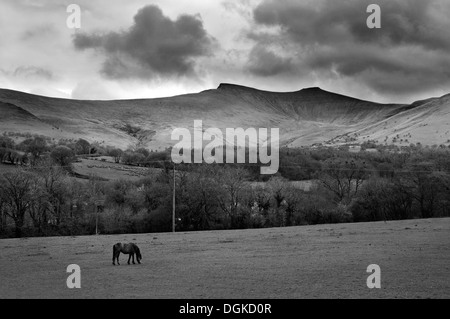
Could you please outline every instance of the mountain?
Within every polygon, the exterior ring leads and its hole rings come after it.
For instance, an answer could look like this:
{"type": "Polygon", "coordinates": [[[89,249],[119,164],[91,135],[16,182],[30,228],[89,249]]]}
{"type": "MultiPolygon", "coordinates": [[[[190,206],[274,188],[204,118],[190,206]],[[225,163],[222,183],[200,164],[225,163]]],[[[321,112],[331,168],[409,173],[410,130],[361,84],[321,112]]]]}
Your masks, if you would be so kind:
{"type": "Polygon", "coordinates": [[[204,129],[211,127],[217,127],[225,132],[225,128],[280,128],[281,144],[292,147],[322,143],[331,145],[372,140],[406,145],[410,143],[435,144],[446,143],[450,138],[450,95],[416,102],[411,104],[382,104],[365,101],[315,88],[308,88],[293,92],[270,92],[232,84],[222,83],[218,88],[197,93],[164,98],[102,101],[61,99],[39,96],[0,88],[0,132],[22,133],[27,132],[39,134],[55,138],[76,139],[80,138],[122,148],[133,147],[146,147],[153,150],[162,149],[175,143],[171,138],[172,130],[179,127],[192,129],[194,120],[202,120],[204,129]]]}

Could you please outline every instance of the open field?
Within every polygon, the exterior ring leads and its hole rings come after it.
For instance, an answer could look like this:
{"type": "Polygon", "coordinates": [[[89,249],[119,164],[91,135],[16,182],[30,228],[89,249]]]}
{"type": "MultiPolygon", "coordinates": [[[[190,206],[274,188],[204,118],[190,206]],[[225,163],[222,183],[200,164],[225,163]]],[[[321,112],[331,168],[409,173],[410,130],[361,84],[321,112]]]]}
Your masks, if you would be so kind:
{"type": "MultiPolygon", "coordinates": [[[[108,162],[103,162],[99,160],[83,159],[79,162],[73,164],[74,172],[86,178],[92,177],[99,177],[106,180],[121,180],[136,181],[145,177],[158,174],[162,170],[157,168],[150,168],[138,167],[108,162]]],[[[17,170],[17,166],[0,163],[0,173],[13,172],[17,170]]],[[[83,179],[77,178],[75,179],[83,181],[83,179]]]]}
{"type": "Polygon", "coordinates": [[[0,298],[450,298],[450,219],[415,220],[352,224],[324,225],[266,229],[127,235],[12,239],[0,240],[0,298]],[[142,265],[127,265],[125,256],[121,254],[121,266],[111,265],[112,245],[118,241],[139,243],[143,257],[142,265]],[[74,263],[81,267],[81,289],[67,289],[66,284],[66,266],[74,263]],[[367,276],[366,269],[369,264],[378,264],[381,268],[381,289],[368,289],[366,285],[367,276]]]}
{"type": "Polygon", "coordinates": [[[82,159],[81,162],[77,162],[73,164],[74,172],[87,177],[91,176],[95,176],[103,178],[109,180],[121,180],[119,179],[134,181],[147,176],[152,175],[159,173],[162,169],[152,168],[148,168],[132,166],[121,164],[113,163],[106,161],[101,161],[101,159],[96,160],[92,159],[82,159]]]}
{"type": "MultiPolygon", "coordinates": [[[[287,181],[286,184],[291,186],[297,189],[307,192],[311,191],[312,188],[317,184],[317,180],[302,180],[298,181],[287,181]]],[[[257,187],[265,188],[268,184],[265,182],[250,182],[251,186],[256,188],[257,187]]]]}

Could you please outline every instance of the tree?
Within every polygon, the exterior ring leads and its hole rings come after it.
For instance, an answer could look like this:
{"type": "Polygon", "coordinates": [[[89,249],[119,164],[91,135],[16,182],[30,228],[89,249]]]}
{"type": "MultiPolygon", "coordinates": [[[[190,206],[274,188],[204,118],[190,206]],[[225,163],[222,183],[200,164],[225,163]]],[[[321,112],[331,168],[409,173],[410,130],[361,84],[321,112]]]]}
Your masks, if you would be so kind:
{"type": "Polygon", "coordinates": [[[298,225],[306,222],[304,216],[304,212],[302,211],[305,205],[305,192],[299,189],[292,185],[289,185],[284,191],[285,200],[284,201],[284,208],[286,213],[285,218],[286,226],[298,225]]]}
{"type": "Polygon", "coordinates": [[[42,186],[41,181],[37,181],[31,185],[31,190],[35,196],[28,209],[28,214],[30,217],[34,227],[40,235],[43,233],[43,229],[47,223],[47,212],[49,209],[49,204],[48,195],[46,191],[42,186]]]}
{"type": "MultiPolygon", "coordinates": [[[[0,191],[0,236],[4,232],[7,226],[6,221],[6,216],[7,216],[5,212],[6,207],[6,198],[4,194],[0,191]]],[[[0,177],[0,183],[2,180],[0,175],[0,177]]],[[[1,190],[1,187],[0,189],[1,190]]]]}
{"type": "Polygon", "coordinates": [[[120,163],[121,159],[123,155],[123,151],[120,149],[115,148],[109,151],[109,155],[113,157],[115,162],[116,163],[120,163]]]}
{"type": "Polygon", "coordinates": [[[260,186],[256,186],[253,190],[252,199],[253,200],[252,207],[252,216],[255,221],[253,222],[257,224],[256,226],[264,226],[267,222],[267,220],[271,206],[272,197],[271,193],[267,189],[267,187],[260,186]]]}
{"type": "Polygon", "coordinates": [[[91,146],[89,142],[85,140],[80,138],[76,143],[75,146],[75,150],[76,154],[90,154],[91,146]]]}
{"type": "Polygon", "coordinates": [[[331,159],[326,161],[324,165],[323,170],[319,176],[319,179],[324,187],[332,192],[335,196],[338,203],[348,204],[351,200],[358,192],[365,179],[368,177],[367,168],[365,162],[353,159],[343,159],[340,158],[336,159],[331,159]]]}
{"type": "Polygon", "coordinates": [[[41,191],[42,192],[41,205],[46,208],[44,212],[41,212],[41,216],[44,222],[46,222],[49,214],[54,219],[56,226],[61,223],[63,215],[63,207],[67,200],[69,192],[66,185],[68,184],[66,171],[62,168],[57,166],[53,166],[48,161],[47,163],[37,170],[39,178],[41,191]]]}
{"type": "Polygon", "coordinates": [[[406,166],[405,170],[398,179],[399,184],[403,186],[403,190],[416,201],[419,207],[421,218],[430,218],[434,216],[439,207],[440,202],[445,201],[445,198],[449,191],[450,174],[444,171],[438,171],[434,163],[418,160],[418,161],[410,163],[406,166]]]}
{"type": "Polygon", "coordinates": [[[143,154],[130,151],[126,151],[122,156],[122,162],[127,165],[136,165],[141,164],[145,161],[145,157],[143,154]]]}
{"type": "Polygon", "coordinates": [[[150,154],[149,150],[144,148],[140,148],[136,150],[136,152],[141,154],[145,156],[143,157],[148,157],[150,154]]]}
{"type": "Polygon", "coordinates": [[[17,237],[21,237],[25,219],[25,215],[36,196],[34,190],[33,183],[36,183],[36,177],[31,173],[18,169],[17,171],[5,173],[0,183],[0,190],[6,209],[5,211],[6,215],[13,219],[15,226],[15,233],[17,237]]]}
{"type": "Polygon", "coordinates": [[[286,209],[286,200],[285,202],[286,194],[286,190],[289,188],[288,181],[281,177],[273,176],[267,183],[267,187],[269,192],[271,196],[273,205],[271,205],[273,209],[274,216],[277,221],[275,226],[285,226],[289,223],[287,214],[286,209]]]}
{"type": "Polygon", "coordinates": [[[71,165],[75,159],[74,153],[73,152],[69,147],[60,145],[53,149],[50,155],[51,159],[58,165],[70,171],[71,165]]]}
{"type": "Polygon", "coordinates": [[[229,218],[231,228],[238,228],[242,227],[242,217],[239,210],[243,196],[244,190],[247,186],[248,173],[245,169],[240,167],[236,168],[227,166],[218,169],[214,176],[216,188],[220,191],[217,199],[220,207],[229,218]]]}
{"type": "Polygon", "coordinates": [[[181,195],[181,200],[184,204],[179,216],[181,217],[183,226],[187,229],[202,230],[211,229],[213,223],[217,216],[218,205],[217,200],[218,192],[212,174],[211,166],[202,165],[186,175],[186,181],[184,184],[184,189],[181,195]]]}
{"type": "Polygon", "coordinates": [[[31,154],[30,161],[31,165],[34,166],[44,152],[46,152],[48,148],[46,141],[41,137],[37,136],[32,139],[28,139],[22,142],[22,143],[25,147],[25,151],[31,154]]]}
{"type": "Polygon", "coordinates": [[[107,192],[107,201],[108,203],[112,203],[120,207],[121,207],[126,204],[127,200],[127,193],[132,189],[133,185],[131,182],[123,180],[118,180],[110,183],[107,192]]]}

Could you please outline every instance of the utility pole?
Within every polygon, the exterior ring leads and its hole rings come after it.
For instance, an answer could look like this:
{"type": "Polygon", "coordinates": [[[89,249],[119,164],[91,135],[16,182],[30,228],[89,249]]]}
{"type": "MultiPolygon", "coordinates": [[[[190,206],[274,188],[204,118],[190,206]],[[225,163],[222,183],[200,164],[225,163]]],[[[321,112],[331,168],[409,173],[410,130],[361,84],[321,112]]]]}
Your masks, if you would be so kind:
{"type": "Polygon", "coordinates": [[[94,200],[93,200],[95,219],[96,217],[95,226],[95,235],[98,235],[98,206],[100,203],[97,192],[97,186],[95,178],[91,173],[90,175],[90,182],[91,182],[94,184],[92,185],[93,189],[93,194],[94,200]]]}
{"type": "Polygon", "coordinates": [[[175,218],[175,189],[176,185],[175,174],[175,163],[173,163],[173,206],[172,223],[172,232],[176,233],[175,232],[175,225],[176,227],[175,218]]]}
{"type": "Polygon", "coordinates": [[[94,190],[94,212],[96,216],[96,221],[95,234],[98,235],[98,213],[97,198],[96,187],[96,183],[94,179],[94,186],[93,184],[94,190]]]}
{"type": "Polygon", "coordinates": [[[97,201],[94,206],[96,217],[96,230],[95,232],[97,236],[98,234],[98,212],[97,201]]]}

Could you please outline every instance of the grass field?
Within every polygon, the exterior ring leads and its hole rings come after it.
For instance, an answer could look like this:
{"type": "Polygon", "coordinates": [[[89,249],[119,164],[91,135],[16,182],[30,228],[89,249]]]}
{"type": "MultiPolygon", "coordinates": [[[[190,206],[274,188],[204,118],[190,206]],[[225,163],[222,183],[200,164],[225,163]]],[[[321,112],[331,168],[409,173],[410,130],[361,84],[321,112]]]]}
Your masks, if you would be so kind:
{"type": "MultiPolygon", "coordinates": [[[[153,176],[161,172],[161,169],[155,168],[136,167],[108,162],[103,162],[99,160],[83,159],[79,162],[73,163],[73,171],[87,179],[79,178],[75,178],[80,181],[86,181],[90,176],[99,177],[105,180],[120,180],[135,181],[148,176],[153,176]]],[[[4,164],[0,163],[0,174],[8,172],[13,172],[17,170],[19,166],[4,164]]]]}
{"type": "Polygon", "coordinates": [[[450,298],[450,219],[431,219],[402,221],[310,226],[268,229],[127,235],[10,239],[0,240],[0,298],[450,298]],[[141,265],[127,265],[125,256],[121,254],[121,266],[112,266],[112,245],[118,241],[139,243],[143,257],[141,265]],[[81,268],[81,289],[68,289],[66,285],[66,267],[70,264],[78,264],[81,268]],[[366,269],[369,264],[378,264],[381,268],[381,289],[369,289],[366,284],[367,276],[366,269]]]}
{"type": "Polygon", "coordinates": [[[83,159],[79,162],[74,163],[73,166],[74,172],[87,177],[91,176],[95,176],[103,178],[109,180],[119,180],[121,179],[126,180],[135,181],[147,176],[152,175],[159,173],[161,169],[154,168],[150,168],[138,167],[121,164],[113,163],[106,161],[101,161],[101,158],[97,160],[91,159],[83,159]]]}

